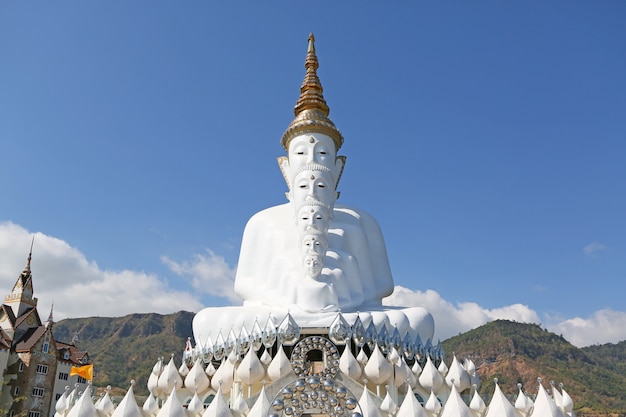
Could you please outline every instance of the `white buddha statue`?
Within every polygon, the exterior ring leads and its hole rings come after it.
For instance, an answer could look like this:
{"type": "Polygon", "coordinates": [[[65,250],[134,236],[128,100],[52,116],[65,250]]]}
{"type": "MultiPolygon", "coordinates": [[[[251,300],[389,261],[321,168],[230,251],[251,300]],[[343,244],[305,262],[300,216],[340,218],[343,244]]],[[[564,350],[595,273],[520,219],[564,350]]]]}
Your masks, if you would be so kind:
{"type": "Polygon", "coordinates": [[[382,299],[393,292],[393,283],[385,244],[379,225],[371,215],[361,210],[336,203],[338,196],[337,188],[347,158],[336,155],[343,142],[343,137],[328,116],[329,112],[316,71],[318,64],[311,35],[305,65],[306,73],[294,112],[296,116],[282,136],[281,142],[288,155],[277,158],[288,188],[288,203],[260,211],[249,220],[244,230],[234,286],[235,292],[244,299],[244,306],[206,308],[196,315],[193,325],[195,338],[201,345],[219,333],[224,335],[232,329],[237,334],[241,328],[251,329],[255,321],[262,325],[271,317],[279,321],[289,312],[302,327],[328,327],[339,311],[351,324],[359,316],[364,323],[370,321],[379,327],[384,323],[398,328],[402,333],[420,334],[424,341],[434,335],[433,317],[422,307],[382,307],[382,299]]]}
{"type": "Polygon", "coordinates": [[[345,158],[336,154],[343,142],[343,137],[328,117],[329,112],[316,71],[318,65],[311,39],[305,65],[307,71],[295,111],[296,116],[280,140],[289,155],[279,158],[279,165],[289,188],[289,203],[263,210],[252,217],[245,227],[235,283],[235,291],[245,300],[243,305],[271,305],[290,306],[291,310],[320,311],[353,311],[367,307],[380,306],[382,298],[393,292],[393,282],[383,237],[379,226],[372,216],[362,210],[334,203],[338,196],[336,189],[345,164],[345,158]],[[316,280],[329,288],[319,285],[309,288],[310,280],[305,279],[307,275],[301,252],[303,237],[309,227],[315,229],[325,237],[327,249],[322,261],[323,266],[316,280]],[[318,299],[304,307],[296,300],[296,293],[309,291],[309,297],[318,299]],[[337,297],[316,297],[316,291],[330,293],[337,297]]]}

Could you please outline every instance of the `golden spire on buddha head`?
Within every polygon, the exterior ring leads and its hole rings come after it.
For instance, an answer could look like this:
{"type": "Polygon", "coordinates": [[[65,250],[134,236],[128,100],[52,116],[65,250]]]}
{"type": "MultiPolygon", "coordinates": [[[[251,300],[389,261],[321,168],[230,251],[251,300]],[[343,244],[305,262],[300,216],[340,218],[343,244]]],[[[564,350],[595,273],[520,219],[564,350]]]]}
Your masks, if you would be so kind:
{"type": "Polygon", "coordinates": [[[306,71],[304,79],[300,89],[300,96],[295,106],[294,111],[295,117],[284,133],[281,139],[282,146],[288,151],[291,140],[297,136],[308,133],[320,133],[326,135],[331,138],[335,146],[335,152],[339,150],[343,143],[343,137],[329,117],[329,108],[324,98],[322,86],[316,72],[319,65],[315,50],[314,43],[315,39],[312,33],[309,35],[307,55],[305,61],[305,67],[306,71]]]}

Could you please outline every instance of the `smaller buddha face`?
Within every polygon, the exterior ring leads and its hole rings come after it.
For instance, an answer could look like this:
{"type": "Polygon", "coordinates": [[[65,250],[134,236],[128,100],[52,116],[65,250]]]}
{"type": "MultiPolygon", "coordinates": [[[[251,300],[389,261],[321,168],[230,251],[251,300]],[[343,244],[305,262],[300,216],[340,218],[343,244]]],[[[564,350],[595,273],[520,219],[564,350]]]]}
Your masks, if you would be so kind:
{"type": "Polygon", "coordinates": [[[298,210],[297,214],[296,223],[300,236],[304,236],[308,234],[324,234],[327,232],[331,219],[329,210],[326,207],[317,205],[305,205],[298,210]]]}
{"type": "Polygon", "coordinates": [[[311,253],[306,255],[304,260],[305,272],[308,277],[315,279],[319,276],[322,270],[323,265],[321,256],[315,253],[311,253]]]}
{"type": "Polygon", "coordinates": [[[327,250],[328,246],[325,235],[316,233],[314,234],[306,234],[302,239],[302,252],[305,256],[310,253],[316,253],[322,256],[324,256],[327,250]]]}
{"type": "Polygon", "coordinates": [[[291,140],[289,144],[288,155],[289,162],[292,172],[297,171],[309,163],[316,163],[327,167],[332,170],[335,166],[336,154],[335,145],[332,139],[325,135],[318,133],[308,134],[300,135],[291,140]]]}
{"type": "Polygon", "coordinates": [[[292,189],[290,193],[291,201],[296,207],[300,207],[308,201],[317,201],[332,209],[334,205],[337,194],[334,189],[334,183],[330,174],[324,171],[314,170],[304,170],[297,175],[294,179],[292,189]]]}

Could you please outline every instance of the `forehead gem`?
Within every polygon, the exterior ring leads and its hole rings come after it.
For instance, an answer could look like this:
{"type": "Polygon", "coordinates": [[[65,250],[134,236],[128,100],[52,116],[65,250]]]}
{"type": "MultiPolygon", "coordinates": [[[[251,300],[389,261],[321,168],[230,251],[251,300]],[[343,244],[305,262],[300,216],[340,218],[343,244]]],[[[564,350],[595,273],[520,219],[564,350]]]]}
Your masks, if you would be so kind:
{"type": "Polygon", "coordinates": [[[314,143],[315,142],[315,138],[312,136],[310,136],[309,141],[310,143],[314,143]]]}

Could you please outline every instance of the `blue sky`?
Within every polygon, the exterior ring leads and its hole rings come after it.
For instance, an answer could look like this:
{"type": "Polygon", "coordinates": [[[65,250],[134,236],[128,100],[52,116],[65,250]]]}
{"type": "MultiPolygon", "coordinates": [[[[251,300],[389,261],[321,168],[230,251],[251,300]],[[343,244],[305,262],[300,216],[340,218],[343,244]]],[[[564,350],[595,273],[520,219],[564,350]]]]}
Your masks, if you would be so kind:
{"type": "Polygon", "coordinates": [[[539,322],[579,345],[626,340],[626,237],[626,4],[619,1],[494,2],[320,2],[316,3],[272,2],[59,2],[2,2],[0,10],[0,283],[8,292],[24,265],[33,232],[37,234],[33,257],[34,286],[44,316],[54,301],[56,317],[117,316],[133,312],[168,312],[234,303],[231,287],[246,219],[261,209],[284,202],[285,185],[275,159],[285,153],[279,142],[299,93],[308,33],[315,32],[320,76],[331,117],[346,139],[340,153],[349,157],[340,185],[341,202],[371,211],[382,226],[396,285],[403,287],[389,302],[423,305],[432,310],[443,338],[500,317],[539,322]],[[81,293],[81,302],[66,303],[81,293]]]}

